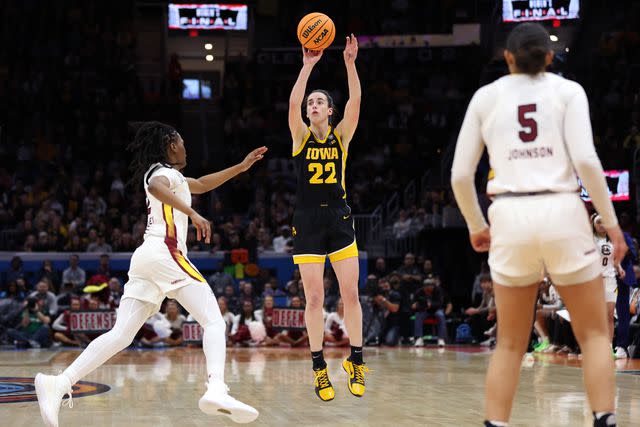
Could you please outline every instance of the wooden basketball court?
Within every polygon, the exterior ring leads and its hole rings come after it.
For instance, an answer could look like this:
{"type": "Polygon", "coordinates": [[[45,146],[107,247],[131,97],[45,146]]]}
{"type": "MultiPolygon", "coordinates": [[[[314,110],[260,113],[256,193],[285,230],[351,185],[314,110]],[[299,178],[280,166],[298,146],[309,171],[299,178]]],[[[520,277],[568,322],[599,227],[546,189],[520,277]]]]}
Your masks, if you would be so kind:
{"type": "MultiPolygon", "coordinates": [[[[448,347],[445,351],[432,348],[396,348],[366,349],[365,358],[373,372],[367,377],[367,394],[360,400],[347,391],[345,374],[341,370],[340,363],[347,350],[331,348],[325,350],[336,392],[335,401],[323,403],[314,395],[308,350],[270,349],[228,349],[226,376],[232,395],[256,407],[261,412],[256,425],[379,426],[481,426],[484,376],[489,354],[488,350],[465,347],[448,347]]],[[[75,396],[73,409],[62,407],[59,426],[161,426],[198,427],[234,424],[222,417],[210,417],[200,412],[197,403],[205,389],[205,369],[203,352],[198,347],[160,350],[126,350],[85,379],[75,393],[84,397],[75,396]]],[[[518,397],[514,406],[511,426],[592,426],[591,416],[583,392],[579,360],[568,360],[564,357],[540,355],[532,367],[523,367],[518,397]]],[[[0,412],[3,425],[15,427],[43,426],[36,401],[27,401],[33,398],[33,378],[37,372],[57,373],[77,356],[77,350],[0,351],[0,412]]],[[[640,360],[618,361],[618,422],[620,426],[638,425],[640,417],[640,360]]]]}

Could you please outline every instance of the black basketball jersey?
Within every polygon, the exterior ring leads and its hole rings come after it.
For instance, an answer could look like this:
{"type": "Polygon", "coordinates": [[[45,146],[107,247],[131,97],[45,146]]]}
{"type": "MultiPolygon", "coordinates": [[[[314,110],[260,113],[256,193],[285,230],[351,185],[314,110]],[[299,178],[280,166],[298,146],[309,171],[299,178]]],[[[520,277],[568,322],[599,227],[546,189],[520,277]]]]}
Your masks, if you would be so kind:
{"type": "Polygon", "coordinates": [[[298,181],[297,186],[296,205],[297,209],[312,208],[320,206],[342,207],[346,205],[345,171],[347,155],[340,137],[333,128],[329,127],[327,136],[322,140],[316,138],[310,128],[299,149],[293,155],[295,161],[298,181]]]}

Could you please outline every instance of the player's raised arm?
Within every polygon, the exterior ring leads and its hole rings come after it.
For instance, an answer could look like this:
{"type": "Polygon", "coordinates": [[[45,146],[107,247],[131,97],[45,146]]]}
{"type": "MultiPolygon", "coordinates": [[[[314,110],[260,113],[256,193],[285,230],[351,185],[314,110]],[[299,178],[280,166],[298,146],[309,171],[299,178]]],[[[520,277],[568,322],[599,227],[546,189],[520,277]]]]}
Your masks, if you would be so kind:
{"type": "Polygon", "coordinates": [[[322,51],[312,51],[302,47],[303,57],[303,66],[295,83],[290,94],[288,122],[293,142],[294,153],[301,143],[307,131],[307,127],[301,116],[301,108],[305,93],[308,80],[314,65],[319,61],[322,56],[322,51]]]}
{"type": "Polygon", "coordinates": [[[357,39],[352,33],[351,36],[347,36],[345,49],[343,55],[347,72],[349,94],[349,98],[345,106],[344,116],[342,120],[336,128],[341,137],[346,150],[354,134],[358,124],[361,100],[361,86],[355,63],[358,51],[358,44],[357,39]]]}
{"type": "Polygon", "coordinates": [[[206,175],[199,178],[186,178],[188,183],[190,192],[193,194],[200,194],[208,192],[220,186],[230,179],[251,168],[254,163],[262,159],[268,148],[263,146],[252,151],[248,154],[242,162],[221,171],[206,175]]]}

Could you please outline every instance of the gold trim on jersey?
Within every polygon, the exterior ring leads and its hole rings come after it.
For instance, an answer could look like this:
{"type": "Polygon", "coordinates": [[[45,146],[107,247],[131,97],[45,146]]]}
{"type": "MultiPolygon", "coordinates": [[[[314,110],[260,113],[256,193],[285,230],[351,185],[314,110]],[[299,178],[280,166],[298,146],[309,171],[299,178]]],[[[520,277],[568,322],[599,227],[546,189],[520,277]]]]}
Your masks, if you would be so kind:
{"type": "Polygon", "coordinates": [[[346,259],[354,257],[358,257],[358,248],[355,239],[354,242],[344,248],[330,254],[329,255],[330,262],[337,262],[346,259]]]}
{"type": "Polygon", "coordinates": [[[192,278],[200,282],[206,283],[206,281],[197,269],[197,268],[193,266],[177,247],[177,235],[172,206],[162,203],[163,215],[166,226],[166,232],[165,243],[173,259],[184,272],[192,278]]]}
{"type": "MultiPolygon", "coordinates": [[[[331,133],[332,129],[332,126],[329,126],[326,134],[323,140],[319,139],[318,139],[316,135],[314,133],[314,139],[315,139],[317,143],[324,144],[331,133]]],[[[310,127],[309,126],[309,131],[312,132],[310,127]]]]}
{"type": "Polygon", "coordinates": [[[346,175],[346,162],[348,154],[348,153],[345,149],[343,144],[342,143],[341,138],[338,132],[334,131],[334,135],[335,135],[340,147],[342,151],[342,170],[341,185],[343,189],[344,194],[342,198],[345,199],[347,198],[346,191],[346,183],[345,179],[346,175]]]}
{"type": "Polygon", "coordinates": [[[295,157],[300,154],[303,150],[305,146],[311,135],[311,132],[309,128],[308,131],[303,140],[303,141],[300,146],[297,150],[293,151],[293,157],[295,157]]]}
{"type": "Polygon", "coordinates": [[[306,254],[302,254],[300,255],[293,255],[293,261],[295,265],[299,264],[320,263],[325,263],[326,255],[306,254]]]}

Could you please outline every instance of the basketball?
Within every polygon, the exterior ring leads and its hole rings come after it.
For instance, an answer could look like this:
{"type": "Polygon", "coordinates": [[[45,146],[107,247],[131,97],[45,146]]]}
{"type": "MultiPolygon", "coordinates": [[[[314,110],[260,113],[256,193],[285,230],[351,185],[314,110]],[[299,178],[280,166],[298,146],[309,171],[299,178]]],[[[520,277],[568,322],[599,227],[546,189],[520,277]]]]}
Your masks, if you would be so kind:
{"type": "Polygon", "coordinates": [[[322,50],[328,48],[335,38],[335,27],[333,21],[326,15],[322,13],[314,12],[303,17],[299,23],[297,29],[297,35],[300,42],[304,48],[311,50],[322,50]]]}

